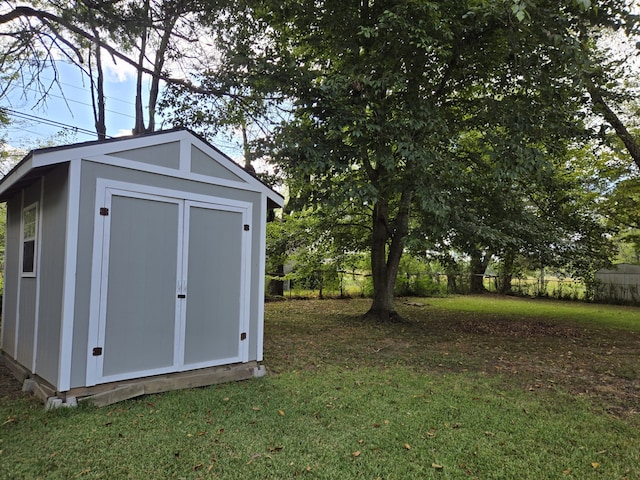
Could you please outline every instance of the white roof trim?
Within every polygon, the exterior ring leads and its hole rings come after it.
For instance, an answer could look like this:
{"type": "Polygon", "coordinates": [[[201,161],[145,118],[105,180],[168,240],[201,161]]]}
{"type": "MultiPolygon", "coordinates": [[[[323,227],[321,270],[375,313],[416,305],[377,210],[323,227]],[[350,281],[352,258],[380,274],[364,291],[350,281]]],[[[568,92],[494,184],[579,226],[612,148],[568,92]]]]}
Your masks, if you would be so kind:
{"type": "Polygon", "coordinates": [[[0,181],[0,196],[22,178],[35,168],[49,166],[74,160],[86,160],[121,166],[125,163],[128,167],[150,172],[198,181],[204,181],[234,188],[259,192],[265,195],[278,205],[282,206],[284,202],[284,197],[248,173],[224,154],[188,130],[184,129],[158,132],[151,134],[104,141],[92,142],[32,151],[22,162],[0,181]],[[177,170],[145,163],[129,161],[108,156],[121,151],[137,149],[172,142],[180,142],[180,168],[177,170]],[[186,153],[190,154],[190,146],[194,146],[212,158],[247,184],[221,179],[211,182],[212,177],[192,173],[186,170],[189,163],[182,158],[186,153]]]}
{"type": "Polygon", "coordinates": [[[0,186],[0,195],[10,188],[23,177],[29,173],[33,168],[33,157],[26,157],[25,160],[17,165],[9,174],[2,179],[3,180],[0,186]]]}

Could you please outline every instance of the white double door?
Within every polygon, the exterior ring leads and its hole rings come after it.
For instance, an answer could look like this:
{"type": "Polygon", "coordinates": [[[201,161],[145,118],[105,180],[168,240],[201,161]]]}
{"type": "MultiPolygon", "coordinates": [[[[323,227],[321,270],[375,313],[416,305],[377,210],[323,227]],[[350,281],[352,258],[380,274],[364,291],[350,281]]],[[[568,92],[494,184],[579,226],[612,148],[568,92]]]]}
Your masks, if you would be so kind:
{"type": "Polygon", "coordinates": [[[94,286],[90,333],[96,342],[89,344],[87,376],[87,385],[238,362],[247,361],[249,297],[250,233],[248,229],[251,210],[250,204],[210,198],[185,199],[162,194],[141,192],[139,187],[127,189],[104,186],[97,193],[98,207],[94,245],[94,265],[99,271],[99,285],[94,286]]]}

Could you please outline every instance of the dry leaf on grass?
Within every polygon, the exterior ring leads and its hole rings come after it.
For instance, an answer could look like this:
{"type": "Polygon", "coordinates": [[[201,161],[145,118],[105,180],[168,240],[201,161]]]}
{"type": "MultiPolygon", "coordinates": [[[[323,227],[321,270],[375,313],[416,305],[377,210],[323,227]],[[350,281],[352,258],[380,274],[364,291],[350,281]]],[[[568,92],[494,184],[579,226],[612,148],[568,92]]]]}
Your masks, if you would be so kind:
{"type": "MultiPolygon", "coordinates": [[[[248,465],[252,463],[255,460],[263,456],[263,454],[261,453],[255,453],[257,454],[253,454],[247,462],[246,464],[248,465]]],[[[270,458],[272,457],[268,456],[266,457],[270,458]]]]}

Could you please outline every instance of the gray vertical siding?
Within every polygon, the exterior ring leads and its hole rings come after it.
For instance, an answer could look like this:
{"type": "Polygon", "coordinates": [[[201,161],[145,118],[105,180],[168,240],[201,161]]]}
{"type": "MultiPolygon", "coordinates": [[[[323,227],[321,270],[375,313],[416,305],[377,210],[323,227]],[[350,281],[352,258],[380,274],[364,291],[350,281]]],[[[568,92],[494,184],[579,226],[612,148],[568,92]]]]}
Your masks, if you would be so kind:
{"type": "Polygon", "coordinates": [[[87,355],[88,349],[96,345],[88,345],[88,335],[90,311],[91,276],[94,221],[96,213],[95,186],[96,176],[90,170],[85,168],[86,162],[82,162],[78,225],[76,281],[74,303],[73,341],[71,365],[70,388],[85,386],[86,382],[87,355]]]}
{"type": "MultiPolygon", "coordinates": [[[[40,272],[39,266],[40,260],[38,252],[38,247],[36,244],[36,277],[22,277],[19,271],[18,323],[17,361],[29,369],[33,369],[33,356],[35,344],[35,336],[37,317],[36,305],[37,297],[37,290],[40,272]]],[[[41,198],[41,191],[42,179],[39,179],[24,189],[24,196],[23,207],[28,206],[35,202],[40,202],[41,198]]],[[[42,216],[42,205],[39,203],[38,212],[38,216],[42,216]]],[[[42,242],[42,232],[38,232],[39,237],[38,242],[42,242]]]]}
{"type": "Polygon", "coordinates": [[[37,278],[30,278],[26,277],[20,279],[20,286],[18,302],[19,303],[18,324],[18,334],[17,355],[16,360],[31,371],[33,366],[34,341],[36,318],[36,311],[35,304],[37,285],[37,278]]]}
{"type": "Polygon", "coordinates": [[[53,385],[57,386],[60,350],[60,342],[65,253],[68,191],[68,164],[62,164],[46,176],[44,182],[44,198],[42,208],[41,254],[39,276],[40,282],[36,363],[36,373],[53,385]]]}
{"type": "Polygon", "coordinates": [[[13,358],[16,359],[16,345],[15,338],[17,326],[18,287],[19,279],[19,254],[21,206],[21,194],[17,194],[7,202],[7,214],[5,244],[5,271],[3,299],[4,301],[4,308],[2,317],[2,350],[13,358]]]}

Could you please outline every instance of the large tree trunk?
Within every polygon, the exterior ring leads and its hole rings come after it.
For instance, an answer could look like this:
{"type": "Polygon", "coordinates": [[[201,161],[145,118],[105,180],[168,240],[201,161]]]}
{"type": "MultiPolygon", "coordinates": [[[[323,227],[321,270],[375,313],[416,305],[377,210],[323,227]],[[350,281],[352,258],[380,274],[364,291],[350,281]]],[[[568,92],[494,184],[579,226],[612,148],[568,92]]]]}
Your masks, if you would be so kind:
{"type": "Polygon", "coordinates": [[[457,280],[459,275],[459,269],[457,263],[453,259],[449,259],[445,265],[445,271],[447,278],[447,293],[459,293],[458,288],[457,280]]]}
{"type": "MultiPolygon", "coordinates": [[[[273,296],[280,296],[280,297],[284,296],[284,281],[280,279],[278,280],[270,279],[268,283],[267,289],[268,295],[273,296]]],[[[273,272],[274,275],[278,275],[280,278],[284,277],[284,265],[278,265],[275,272],[273,272]]]]}
{"type": "Polygon", "coordinates": [[[515,258],[515,254],[512,252],[507,252],[503,260],[503,270],[501,273],[499,284],[499,289],[500,293],[505,294],[510,294],[512,291],[512,284],[513,266],[515,258]]]}
{"type": "Polygon", "coordinates": [[[484,274],[488,265],[491,256],[488,252],[483,255],[478,251],[474,251],[471,254],[470,268],[471,266],[470,279],[470,289],[471,293],[484,293],[487,291],[484,285],[484,274]]]}
{"type": "Polygon", "coordinates": [[[373,302],[365,317],[384,322],[403,320],[395,310],[394,305],[394,288],[405,239],[408,233],[408,224],[412,194],[406,191],[402,194],[394,226],[390,225],[389,206],[386,199],[379,199],[374,206],[372,219],[373,227],[371,250],[371,259],[373,286],[373,302]],[[387,246],[390,239],[391,241],[387,254],[387,246]]]}

